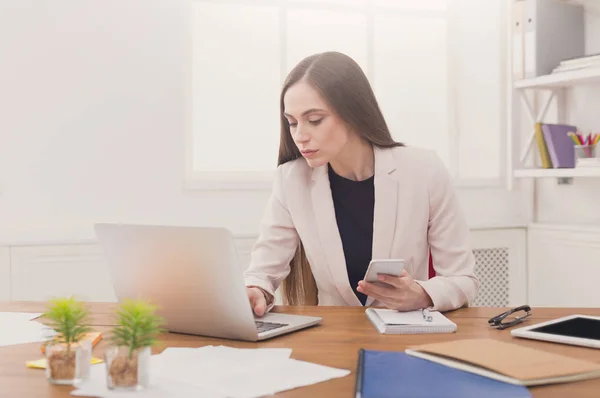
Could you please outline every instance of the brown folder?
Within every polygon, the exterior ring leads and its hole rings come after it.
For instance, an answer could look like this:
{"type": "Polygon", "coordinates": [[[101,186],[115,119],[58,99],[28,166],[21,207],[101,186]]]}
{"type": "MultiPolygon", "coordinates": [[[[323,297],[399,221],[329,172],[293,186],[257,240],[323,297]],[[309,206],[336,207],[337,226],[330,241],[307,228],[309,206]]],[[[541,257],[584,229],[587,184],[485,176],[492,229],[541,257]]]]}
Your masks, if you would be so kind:
{"type": "Polygon", "coordinates": [[[458,369],[474,373],[513,384],[528,386],[568,382],[600,377],[600,365],[595,363],[569,357],[523,346],[491,339],[465,339],[440,343],[434,343],[411,347],[406,350],[407,354],[425,359],[458,369]]]}

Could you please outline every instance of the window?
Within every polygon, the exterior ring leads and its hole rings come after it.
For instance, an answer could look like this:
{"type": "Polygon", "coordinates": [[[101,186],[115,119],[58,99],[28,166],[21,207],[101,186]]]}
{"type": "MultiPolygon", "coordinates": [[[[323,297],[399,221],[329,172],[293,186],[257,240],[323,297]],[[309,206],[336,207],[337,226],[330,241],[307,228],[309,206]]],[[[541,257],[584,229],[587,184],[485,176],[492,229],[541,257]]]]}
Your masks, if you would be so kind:
{"type": "Polygon", "coordinates": [[[460,0],[245,0],[197,0],[192,3],[192,82],[191,160],[187,163],[193,177],[239,188],[240,180],[247,188],[260,181],[268,188],[271,174],[276,167],[279,139],[279,92],[287,73],[304,57],[317,52],[335,50],[348,54],[359,63],[369,78],[394,138],[402,143],[434,149],[447,165],[457,182],[500,183],[503,169],[503,94],[504,72],[502,48],[503,22],[502,1],[460,0]]]}

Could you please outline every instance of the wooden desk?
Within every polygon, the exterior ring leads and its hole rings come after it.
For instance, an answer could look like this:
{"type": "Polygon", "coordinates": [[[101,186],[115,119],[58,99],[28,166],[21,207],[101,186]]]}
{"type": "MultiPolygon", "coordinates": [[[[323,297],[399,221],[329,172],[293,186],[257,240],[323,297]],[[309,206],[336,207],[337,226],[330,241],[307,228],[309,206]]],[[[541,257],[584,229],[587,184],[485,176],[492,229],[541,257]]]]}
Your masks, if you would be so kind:
{"type": "MultiPolygon", "coordinates": [[[[257,347],[283,347],[292,348],[292,358],[352,370],[352,374],[346,377],[282,393],[280,397],[353,397],[357,352],[359,348],[400,351],[411,345],[466,338],[483,337],[515,342],[524,345],[593,361],[600,362],[600,350],[512,338],[508,330],[501,331],[490,328],[487,324],[487,319],[504,311],[504,308],[469,308],[447,313],[448,317],[457,323],[458,330],[456,334],[404,335],[383,335],[378,333],[367,319],[362,307],[276,307],[274,311],[324,317],[320,326],[275,338],[261,343],[251,343],[175,334],[164,334],[163,341],[170,347],[197,347],[205,345],[225,345],[242,348],[257,347]]],[[[41,358],[39,344],[0,347],[0,397],[32,397],[47,398],[70,397],[71,387],[51,385],[46,381],[44,371],[26,368],[24,364],[26,360],[41,358]]],[[[600,379],[558,385],[531,388],[534,397],[600,397],[600,379]]],[[[532,317],[528,324],[575,313],[600,315],[600,309],[576,309],[534,308],[532,317]]],[[[93,323],[98,331],[107,332],[112,324],[114,304],[92,304],[93,323]]],[[[43,312],[43,304],[38,303],[0,302],[0,311],[43,312]]],[[[94,349],[94,356],[102,356],[107,343],[101,341],[94,349]]]]}

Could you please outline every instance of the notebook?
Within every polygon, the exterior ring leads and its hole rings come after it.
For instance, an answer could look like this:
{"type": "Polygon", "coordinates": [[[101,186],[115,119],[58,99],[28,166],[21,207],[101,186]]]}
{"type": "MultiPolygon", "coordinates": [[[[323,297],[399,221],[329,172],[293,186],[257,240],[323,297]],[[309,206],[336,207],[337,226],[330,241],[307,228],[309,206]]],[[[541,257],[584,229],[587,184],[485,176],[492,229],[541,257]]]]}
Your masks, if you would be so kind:
{"type": "Polygon", "coordinates": [[[400,312],[395,310],[372,308],[367,308],[366,313],[367,317],[379,332],[385,334],[414,334],[437,333],[452,333],[456,331],[457,325],[451,321],[438,311],[431,311],[424,313],[420,310],[416,311],[400,312]],[[431,316],[430,321],[426,319],[427,315],[431,316]]]}
{"type": "Polygon", "coordinates": [[[542,164],[542,167],[548,169],[553,167],[548,150],[544,137],[542,129],[542,123],[535,123],[535,136],[537,143],[539,153],[542,164]]]}
{"type": "Polygon", "coordinates": [[[428,360],[454,368],[516,385],[531,386],[569,382],[600,377],[600,364],[598,364],[516,344],[489,339],[464,339],[459,340],[428,344],[407,348],[406,353],[412,356],[428,360]]]}
{"type": "MultiPolygon", "coordinates": [[[[84,336],[83,340],[90,340],[92,343],[92,347],[93,347],[100,341],[102,337],[102,333],[100,332],[89,332],[84,336]]],[[[45,353],[45,344],[42,344],[40,348],[42,353],[45,353]]]]}
{"type": "Polygon", "coordinates": [[[366,350],[361,349],[359,353],[355,387],[355,398],[457,398],[474,397],[497,398],[530,398],[531,394],[526,387],[509,384],[471,373],[444,366],[433,362],[410,356],[403,352],[366,350]]]}
{"type": "Polygon", "coordinates": [[[576,126],[556,124],[542,124],[542,130],[544,138],[553,168],[574,168],[575,166],[574,143],[568,135],[569,132],[576,132],[577,130],[576,126]]]}

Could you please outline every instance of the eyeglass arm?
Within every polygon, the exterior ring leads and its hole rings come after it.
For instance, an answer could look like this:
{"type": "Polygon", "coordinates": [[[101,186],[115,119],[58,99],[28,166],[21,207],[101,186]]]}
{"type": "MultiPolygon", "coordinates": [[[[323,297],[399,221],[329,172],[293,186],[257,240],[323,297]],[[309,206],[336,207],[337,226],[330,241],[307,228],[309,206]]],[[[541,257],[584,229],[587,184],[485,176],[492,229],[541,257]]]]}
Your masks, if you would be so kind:
{"type": "Polygon", "coordinates": [[[510,315],[516,312],[520,311],[524,311],[527,313],[525,316],[517,318],[518,319],[525,318],[531,315],[530,310],[531,312],[531,309],[529,305],[523,305],[509,310],[499,315],[488,320],[488,323],[493,324],[497,324],[510,315]]]}

